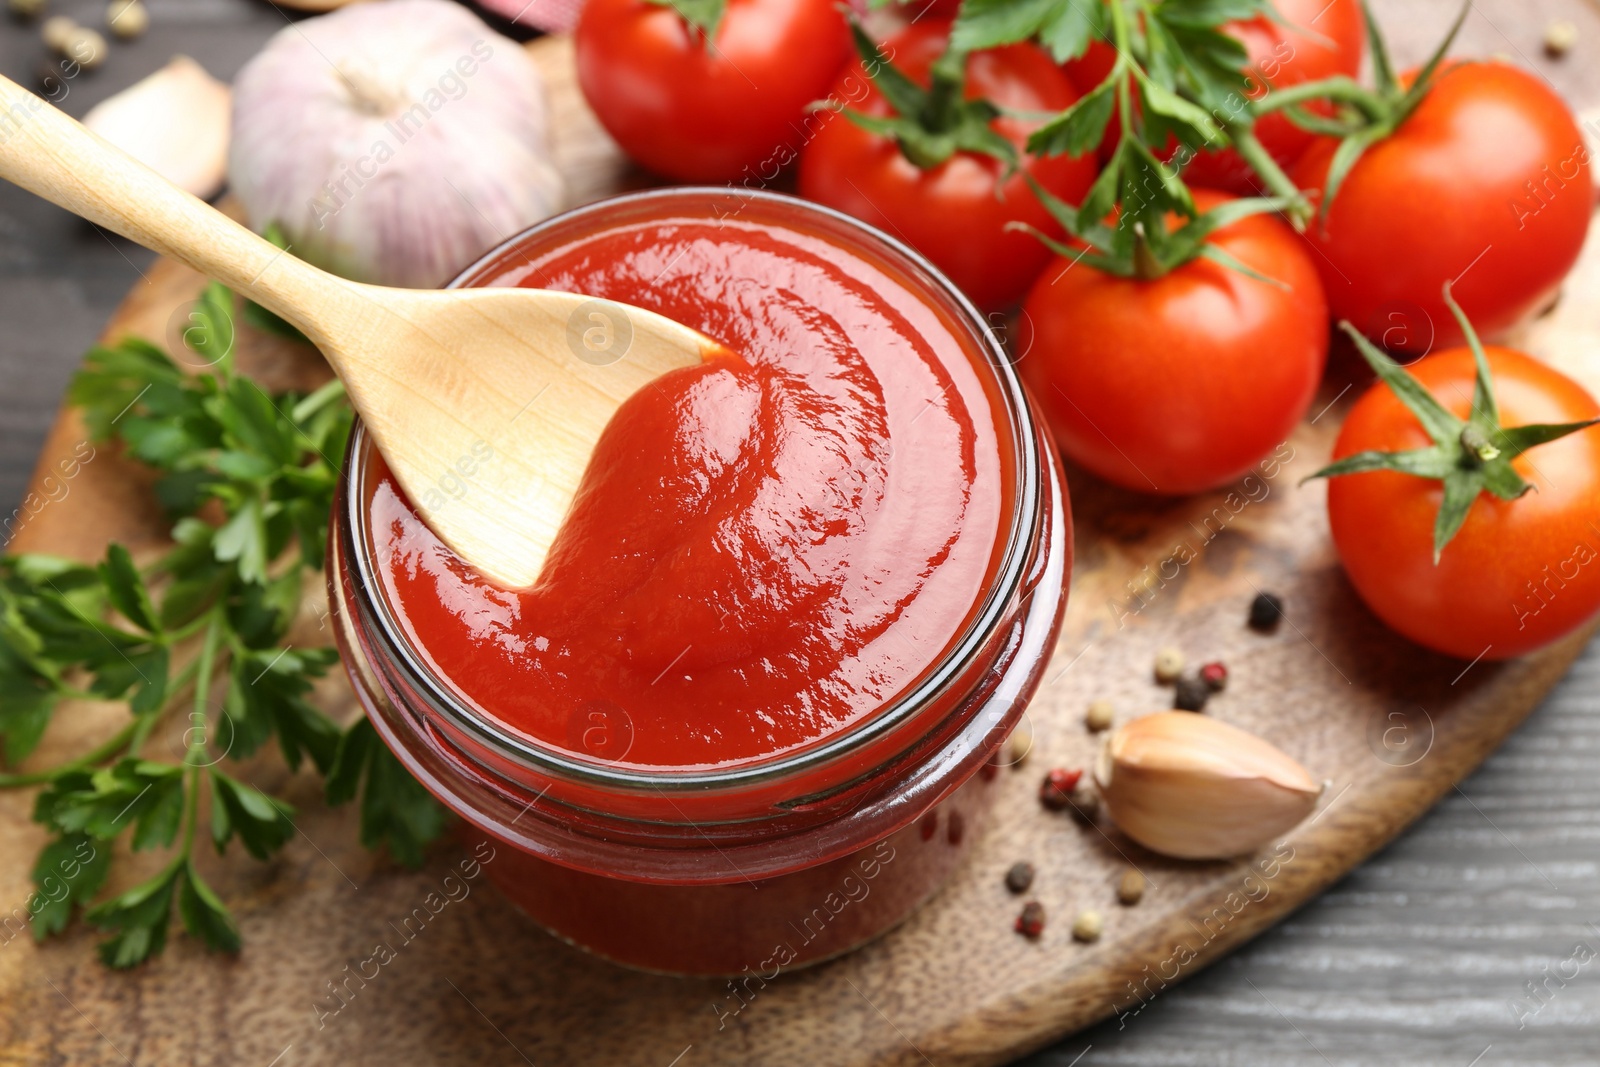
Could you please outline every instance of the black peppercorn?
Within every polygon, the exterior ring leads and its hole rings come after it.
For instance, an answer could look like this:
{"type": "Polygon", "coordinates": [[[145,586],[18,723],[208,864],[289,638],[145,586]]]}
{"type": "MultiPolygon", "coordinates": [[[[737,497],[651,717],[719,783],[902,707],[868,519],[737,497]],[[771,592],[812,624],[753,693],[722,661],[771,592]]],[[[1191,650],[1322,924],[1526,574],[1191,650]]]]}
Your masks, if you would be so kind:
{"type": "Polygon", "coordinates": [[[1035,869],[1032,864],[1025,861],[1019,861],[1011,866],[1006,873],[1004,881],[1007,889],[1014,894],[1020,894],[1026,891],[1032,885],[1035,874],[1035,869]]]}
{"type": "Polygon", "coordinates": [[[1197,676],[1188,676],[1179,680],[1175,686],[1174,707],[1179,710],[1198,712],[1203,709],[1211,694],[1212,690],[1205,680],[1197,676]]]}
{"type": "Polygon", "coordinates": [[[1251,628],[1261,632],[1270,632],[1276,629],[1282,617],[1283,607],[1281,599],[1272,593],[1260,592],[1253,600],[1250,607],[1248,623],[1251,628]]]}

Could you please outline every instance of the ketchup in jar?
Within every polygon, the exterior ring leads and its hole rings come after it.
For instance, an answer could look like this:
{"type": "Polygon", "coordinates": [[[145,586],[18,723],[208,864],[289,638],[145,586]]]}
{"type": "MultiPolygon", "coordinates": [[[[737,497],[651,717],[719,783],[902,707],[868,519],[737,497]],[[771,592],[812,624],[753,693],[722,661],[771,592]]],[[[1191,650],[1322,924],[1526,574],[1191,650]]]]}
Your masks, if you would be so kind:
{"type": "MultiPolygon", "coordinates": [[[[454,284],[553,287],[598,298],[574,330],[601,330],[601,356],[625,359],[626,303],[660,312],[714,337],[735,355],[666,374],[625,401],[604,433],[537,583],[526,591],[497,588],[445,548],[419,518],[358,426],[336,511],[329,584],[353,681],[380,734],[412,772],[476,832],[508,845],[488,871],[503,891],[555,935],[626,965],[675,973],[714,974],[793,968],[842,952],[891,928],[940,885],[980,831],[995,775],[982,774],[1031,696],[1059,625],[1070,558],[1070,523],[1057,465],[992,337],[971,306],[915,253],[849,218],[783,195],[676,188],[606,200],[544,222],[493,251],[454,284]]],[[[488,426],[475,464],[494,462],[493,428],[488,426]]]]}

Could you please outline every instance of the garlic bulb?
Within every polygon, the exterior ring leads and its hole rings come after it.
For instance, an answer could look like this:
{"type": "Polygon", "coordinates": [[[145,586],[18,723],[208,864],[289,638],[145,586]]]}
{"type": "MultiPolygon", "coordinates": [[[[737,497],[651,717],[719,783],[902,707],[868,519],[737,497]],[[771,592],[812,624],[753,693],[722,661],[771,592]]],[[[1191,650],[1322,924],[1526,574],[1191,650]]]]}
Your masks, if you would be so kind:
{"type": "Polygon", "coordinates": [[[276,223],[298,256],[356,280],[419,288],[437,287],[494,245],[560,208],[561,180],[547,152],[547,105],[541,76],[526,51],[450,0],[387,0],[358,4],[284,28],[241,71],[235,82],[230,179],[255,228],[276,223]]]}
{"type": "Polygon", "coordinates": [[[1144,716],[1123,725],[1109,738],[1100,754],[1095,774],[1107,814],[1125,834],[1149,849],[1169,856],[1192,859],[1222,859],[1249,853],[1295,826],[1314,808],[1322,789],[1302,765],[1270,743],[1239,728],[1199,714],[1175,711],[1144,716]]]}
{"type": "Polygon", "coordinates": [[[187,56],[177,56],[160,70],[93,107],[84,118],[82,124],[192,194],[208,200],[223,187],[228,150],[230,91],[187,56]]]}

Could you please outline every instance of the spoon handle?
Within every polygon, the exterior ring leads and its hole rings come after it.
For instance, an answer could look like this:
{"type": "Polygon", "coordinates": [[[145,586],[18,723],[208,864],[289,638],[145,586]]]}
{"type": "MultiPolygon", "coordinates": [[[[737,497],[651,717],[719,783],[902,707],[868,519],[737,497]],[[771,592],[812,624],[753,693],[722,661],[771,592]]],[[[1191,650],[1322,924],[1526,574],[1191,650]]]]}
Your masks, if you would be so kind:
{"type": "Polygon", "coordinates": [[[178,260],[276,312],[316,338],[322,295],[342,289],[347,283],[301,262],[164,178],[38,97],[0,76],[0,177],[145,247],[178,260]]]}

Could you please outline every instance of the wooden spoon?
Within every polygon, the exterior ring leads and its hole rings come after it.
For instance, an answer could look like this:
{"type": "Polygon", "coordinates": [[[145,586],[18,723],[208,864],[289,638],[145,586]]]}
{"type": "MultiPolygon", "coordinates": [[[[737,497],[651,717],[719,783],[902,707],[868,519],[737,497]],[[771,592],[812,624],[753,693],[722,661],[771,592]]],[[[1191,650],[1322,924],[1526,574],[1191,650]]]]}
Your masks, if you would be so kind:
{"type": "Polygon", "coordinates": [[[694,364],[726,350],[694,330],[646,310],[562,292],[513,288],[432,291],[395,289],[351,282],[305,264],[174,185],[40,99],[0,77],[0,177],[223,283],[290,321],[315,343],[339,377],[391,470],[424,519],[449,547],[489,579],[510,588],[532,586],[584,473],[595,442],[620,403],[666,370],[694,364]]]}

